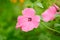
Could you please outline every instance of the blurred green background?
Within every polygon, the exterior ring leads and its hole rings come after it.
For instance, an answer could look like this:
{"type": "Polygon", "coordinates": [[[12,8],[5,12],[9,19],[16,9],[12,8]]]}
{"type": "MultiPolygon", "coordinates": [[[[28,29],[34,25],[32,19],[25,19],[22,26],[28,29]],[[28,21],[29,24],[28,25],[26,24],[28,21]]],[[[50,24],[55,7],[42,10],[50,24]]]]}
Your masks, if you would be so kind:
{"type": "Polygon", "coordinates": [[[30,7],[35,9],[37,15],[41,15],[49,6],[55,3],[59,6],[60,6],[60,0],[56,1],[58,0],[23,0],[22,2],[19,0],[12,0],[14,1],[10,0],[0,0],[0,40],[60,40],[60,16],[55,18],[55,20],[45,23],[46,22],[41,21],[39,27],[38,28],[28,32],[24,32],[19,29],[21,28],[17,29],[16,30],[16,26],[15,28],[17,21],[17,17],[22,14],[22,10],[27,7],[29,7],[30,9],[30,7]]]}

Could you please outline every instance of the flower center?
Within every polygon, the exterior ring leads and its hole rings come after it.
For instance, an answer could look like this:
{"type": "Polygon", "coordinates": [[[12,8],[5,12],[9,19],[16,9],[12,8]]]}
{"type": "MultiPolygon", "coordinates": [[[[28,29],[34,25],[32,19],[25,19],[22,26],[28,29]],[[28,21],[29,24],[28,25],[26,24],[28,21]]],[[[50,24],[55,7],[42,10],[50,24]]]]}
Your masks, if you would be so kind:
{"type": "Polygon", "coordinates": [[[32,21],[32,18],[28,18],[28,21],[32,21]]]}

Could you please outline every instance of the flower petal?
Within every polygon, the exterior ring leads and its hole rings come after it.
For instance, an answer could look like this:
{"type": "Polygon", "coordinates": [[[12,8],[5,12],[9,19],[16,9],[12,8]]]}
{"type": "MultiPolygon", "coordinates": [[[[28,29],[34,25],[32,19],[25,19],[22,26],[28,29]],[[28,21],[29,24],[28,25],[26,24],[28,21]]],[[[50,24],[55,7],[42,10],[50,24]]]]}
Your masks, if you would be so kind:
{"type": "Polygon", "coordinates": [[[35,15],[35,10],[32,8],[25,8],[22,12],[23,15],[26,16],[31,16],[35,15]]]}
{"type": "Polygon", "coordinates": [[[18,20],[16,20],[20,23],[22,23],[27,22],[27,18],[24,16],[18,16],[18,20]]]}
{"type": "Polygon", "coordinates": [[[23,16],[18,16],[16,27],[16,28],[21,27],[22,24],[27,21],[27,20],[28,19],[23,16]]]}
{"type": "Polygon", "coordinates": [[[18,23],[16,25],[16,29],[17,29],[22,26],[18,23]]]}
{"type": "Polygon", "coordinates": [[[36,15],[35,18],[36,21],[39,22],[40,22],[40,16],[36,15]]]}
{"type": "Polygon", "coordinates": [[[36,29],[38,27],[40,23],[36,22],[34,22],[33,23],[35,26],[36,29]]]}
{"type": "Polygon", "coordinates": [[[54,19],[54,18],[53,14],[52,16],[46,16],[48,15],[42,17],[44,22],[47,22],[54,19]]]}
{"type": "Polygon", "coordinates": [[[52,14],[56,14],[56,10],[57,11],[55,7],[54,6],[50,6],[50,8],[46,10],[49,10],[52,14]]]}
{"type": "Polygon", "coordinates": [[[22,27],[22,31],[29,32],[27,31],[34,30],[32,29],[36,26],[31,22],[27,22],[23,23],[22,27]]]}
{"type": "Polygon", "coordinates": [[[36,29],[39,25],[40,20],[40,16],[37,15],[33,17],[32,21],[35,26],[36,29]]]}
{"type": "Polygon", "coordinates": [[[17,21],[20,22],[23,20],[23,16],[18,16],[17,21]]]}
{"type": "Polygon", "coordinates": [[[57,11],[59,8],[55,3],[54,5],[54,6],[56,9],[57,11]]]}
{"type": "Polygon", "coordinates": [[[47,22],[53,19],[54,19],[55,16],[54,16],[56,13],[56,9],[52,6],[43,13],[42,14],[43,21],[47,22]]]}

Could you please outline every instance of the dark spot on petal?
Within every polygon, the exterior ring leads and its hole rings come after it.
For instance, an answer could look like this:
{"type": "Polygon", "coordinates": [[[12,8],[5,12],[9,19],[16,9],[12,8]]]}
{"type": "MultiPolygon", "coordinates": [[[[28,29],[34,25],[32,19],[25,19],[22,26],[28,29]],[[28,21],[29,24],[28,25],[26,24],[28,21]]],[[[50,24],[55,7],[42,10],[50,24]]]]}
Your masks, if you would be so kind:
{"type": "Polygon", "coordinates": [[[32,18],[28,18],[28,21],[32,21],[32,18]]]}

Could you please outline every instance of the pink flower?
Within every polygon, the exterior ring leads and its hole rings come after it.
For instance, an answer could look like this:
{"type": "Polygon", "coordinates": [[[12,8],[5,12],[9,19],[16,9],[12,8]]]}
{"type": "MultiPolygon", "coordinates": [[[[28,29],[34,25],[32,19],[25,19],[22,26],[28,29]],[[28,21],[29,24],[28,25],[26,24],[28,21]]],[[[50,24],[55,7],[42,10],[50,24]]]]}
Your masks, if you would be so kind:
{"type": "Polygon", "coordinates": [[[58,6],[54,4],[55,5],[51,6],[44,12],[42,14],[43,21],[47,22],[54,19],[57,11],[59,8],[58,6]]]}
{"type": "Polygon", "coordinates": [[[16,28],[19,28],[20,27],[22,31],[29,32],[27,31],[33,30],[33,29],[38,27],[40,20],[40,16],[36,15],[35,14],[35,10],[32,8],[25,8],[22,12],[23,16],[18,16],[16,28]]]}

